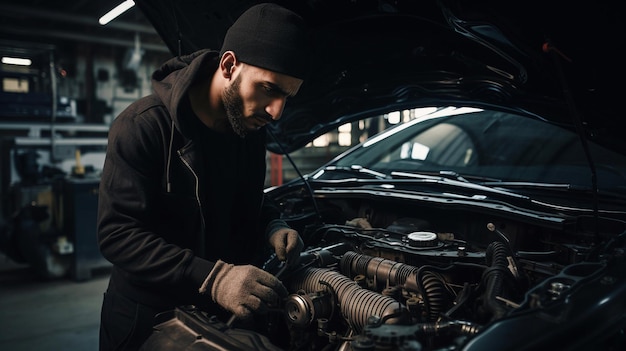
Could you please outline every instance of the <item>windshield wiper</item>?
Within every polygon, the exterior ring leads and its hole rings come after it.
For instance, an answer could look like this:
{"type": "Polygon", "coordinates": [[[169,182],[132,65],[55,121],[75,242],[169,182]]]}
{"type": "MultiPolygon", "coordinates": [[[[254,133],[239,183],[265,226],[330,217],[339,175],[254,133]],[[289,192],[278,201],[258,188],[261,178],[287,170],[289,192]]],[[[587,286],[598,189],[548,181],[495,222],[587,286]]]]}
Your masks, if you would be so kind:
{"type": "Polygon", "coordinates": [[[364,174],[380,179],[386,179],[390,177],[387,174],[372,170],[359,165],[352,165],[348,167],[331,165],[324,168],[324,171],[341,171],[351,173],[364,174]]]}
{"type": "MultiPolygon", "coordinates": [[[[503,181],[499,182],[486,182],[480,183],[483,185],[496,187],[500,187],[508,189],[522,189],[543,190],[547,190],[561,192],[576,193],[591,194],[595,191],[592,187],[586,186],[563,183],[539,183],[533,182],[511,181],[503,181]]],[[[626,195],[621,193],[602,191],[598,190],[597,194],[606,197],[620,199],[626,199],[626,195]]]]}
{"type": "Polygon", "coordinates": [[[482,176],[468,175],[462,175],[455,171],[449,170],[441,170],[437,173],[441,176],[449,179],[460,180],[458,181],[478,183],[478,180],[480,184],[486,185],[486,182],[501,182],[501,180],[496,178],[491,178],[482,176]]]}
{"type": "Polygon", "coordinates": [[[482,185],[502,187],[509,188],[532,188],[539,189],[568,190],[591,191],[591,188],[582,186],[576,186],[571,184],[563,183],[542,183],[522,181],[496,181],[494,182],[488,181],[481,183],[482,185]]]}
{"type": "Polygon", "coordinates": [[[499,189],[489,186],[470,182],[461,176],[451,177],[451,175],[456,172],[447,173],[449,172],[440,173],[437,175],[431,175],[419,173],[412,173],[395,171],[390,173],[393,178],[408,178],[424,180],[426,182],[432,182],[446,185],[455,186],[487,193],[492,193],[525,200],[530,200],[530,197],[501,189],[499,189]]]}

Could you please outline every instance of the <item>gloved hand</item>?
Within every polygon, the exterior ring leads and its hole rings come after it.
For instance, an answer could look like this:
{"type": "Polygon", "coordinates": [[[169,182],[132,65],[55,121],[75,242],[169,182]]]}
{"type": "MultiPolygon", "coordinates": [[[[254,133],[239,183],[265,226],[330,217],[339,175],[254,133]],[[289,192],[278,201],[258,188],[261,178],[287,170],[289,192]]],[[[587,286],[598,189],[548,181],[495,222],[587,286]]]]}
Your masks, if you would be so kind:
{"type": "Polygon", "coordinates": [[[296,264],[304,247],[304,244],[297,231],[290,228],[280,228],[269,236],[269,243],[271,244],[275,251],[277,258],[282,261],[286,261],[290,264],[296,264]]]}
{"type": "Polygon", "coordinates": [[[251,265],[234,265],[218,260],[200,288],[200,293],[204,293],[210,290],[213,301],[234,314],[237,318],[246,319],[250,317],[253,312],[264,313],[268,311],[268,305],[272,305],[277,306],[281,298],[287,296],[288,292],[279,279],[267,272],[261,269],[251,265]]]}

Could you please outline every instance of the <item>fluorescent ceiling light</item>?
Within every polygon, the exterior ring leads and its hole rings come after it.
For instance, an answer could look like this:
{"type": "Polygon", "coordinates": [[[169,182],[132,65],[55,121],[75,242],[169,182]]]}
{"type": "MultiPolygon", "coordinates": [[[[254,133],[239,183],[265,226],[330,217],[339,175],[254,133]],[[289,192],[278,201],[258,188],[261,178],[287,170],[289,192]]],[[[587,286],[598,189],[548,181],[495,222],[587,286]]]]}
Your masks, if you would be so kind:
{"type": "Polygon", "coordinates": [[[110,11],[104,15],[98,20],[101,25],[105,25],[120,15],[134,6],[135,4],[133,0],[125,0],[117,6],[110,11]]]}
{"type": "Polygon", "coordinates": [[[33,63],[30,59],[24,58],[6,57],[2,57],[2,63],[5,64],[20,65],[25,66],[29,66],[33,63]]]}

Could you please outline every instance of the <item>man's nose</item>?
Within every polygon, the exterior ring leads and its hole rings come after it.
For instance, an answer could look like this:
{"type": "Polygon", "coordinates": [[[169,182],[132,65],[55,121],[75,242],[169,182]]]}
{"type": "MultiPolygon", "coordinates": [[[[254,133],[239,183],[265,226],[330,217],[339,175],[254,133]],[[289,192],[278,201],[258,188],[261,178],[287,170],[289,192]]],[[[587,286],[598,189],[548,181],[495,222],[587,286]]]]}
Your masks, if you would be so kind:
{"type": "Polygon", "coordinates": [[[275,98],[277,99],[272,99],[270,103],[266,106],[265,111],[271,116],[273,120],[278,120],[281,118],[286,102],[287,98],[275,98]]]}

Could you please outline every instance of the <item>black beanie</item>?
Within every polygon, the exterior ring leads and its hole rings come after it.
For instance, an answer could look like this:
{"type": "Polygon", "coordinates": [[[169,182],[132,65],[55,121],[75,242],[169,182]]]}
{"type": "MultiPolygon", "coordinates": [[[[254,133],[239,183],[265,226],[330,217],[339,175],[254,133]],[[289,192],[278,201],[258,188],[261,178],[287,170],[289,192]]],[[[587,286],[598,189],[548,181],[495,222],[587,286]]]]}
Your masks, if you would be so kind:
{"type": "Polygon", "coordinates": [[[251,7],[242,14],[227,31],[221,50],[220,55],[227,51],[233,51],[239,61],[255,66],[291,76],[297,78],[304,79],[306,74],[308,53],[306,28],[304,20],[300,16],[289,10],[273,3],[263,3],[251,7]]]}

